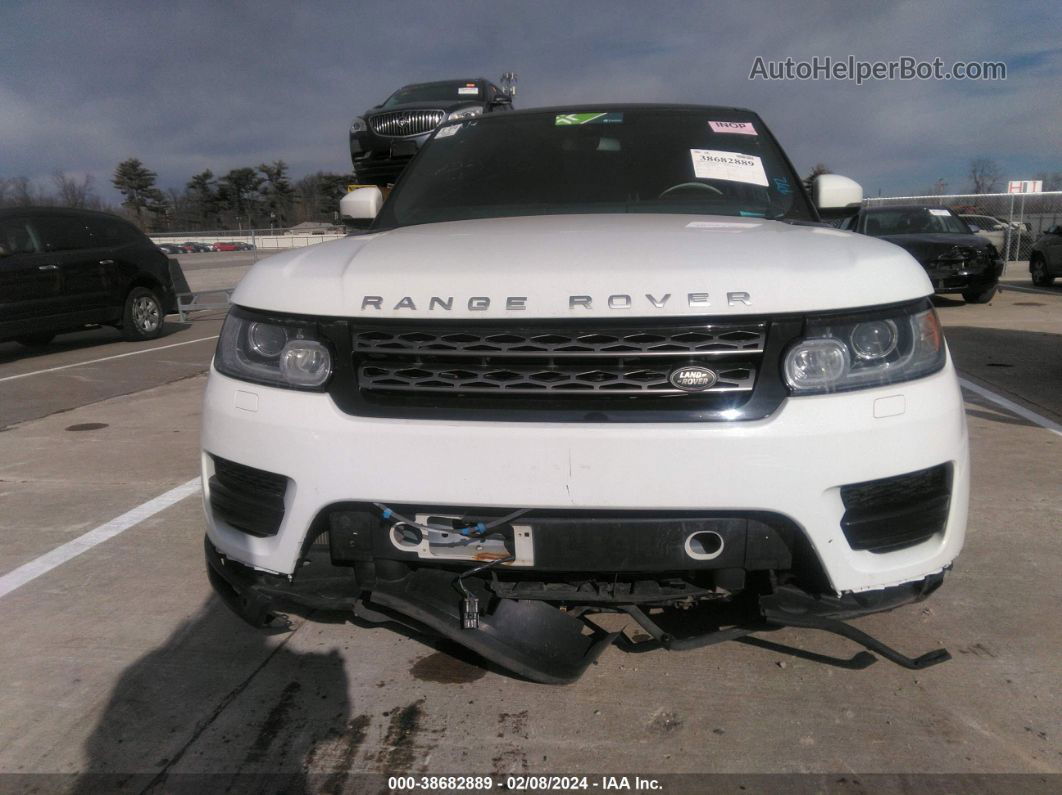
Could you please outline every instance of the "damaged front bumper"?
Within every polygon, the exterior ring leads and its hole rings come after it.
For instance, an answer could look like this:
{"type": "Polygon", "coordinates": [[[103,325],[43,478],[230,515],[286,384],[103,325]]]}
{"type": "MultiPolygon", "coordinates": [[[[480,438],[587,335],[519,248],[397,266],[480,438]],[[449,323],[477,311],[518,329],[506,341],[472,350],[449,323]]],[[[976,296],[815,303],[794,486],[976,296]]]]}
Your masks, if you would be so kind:
{"type": "MultiPolygon", "coordinates": [[[[598,587],[593,596],[552,592],[539,595],[493,576],[458,578],[459,570],[430,566],[410,567],[396,562],[368,567],[335,566],[311,548],[296,576],[261,572],[224,556],[207,537],[204,545],[211,584],[229,608],[251,625],[262,628],[277,623],[285,611],[316,610],[347,611],[371,623],[393,622],[460,643],[485,659],[529,680],[553,685],[574,682],[620,634],[601,630],[590,618],[598,612],[627,613],[652,640],[637,644],[638,649],[688,650],[785,626],[817,629],[842,635],[898,664],[918,670],[950,658],[942,648],[911,659],[841,621],[922,600],[942,584],[943,571],[914,582],[864,592],[835,595],[814,595],[796,586],[771,583],[757,595],[743,594],[734,599],[708,599],[708,593],[682,592],[683,586],[652,581],[617,583],[618,590],[598,587]],[[463,608],[469,599],[477,606],[473,629],[463,608]]],[[[852,659],[856,668],[870,664],[874,659],[866,654],[852,659]]]]}

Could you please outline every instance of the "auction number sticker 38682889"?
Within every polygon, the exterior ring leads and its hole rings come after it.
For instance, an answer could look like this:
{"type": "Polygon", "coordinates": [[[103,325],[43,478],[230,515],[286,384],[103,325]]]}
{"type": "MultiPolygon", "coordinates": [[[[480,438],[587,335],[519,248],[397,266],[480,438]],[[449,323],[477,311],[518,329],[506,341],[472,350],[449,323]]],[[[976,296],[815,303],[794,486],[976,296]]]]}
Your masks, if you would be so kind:
{"type": "Polygon", "coordinates": [[[716,179],[754,184],[765,187],[769,185],[761,157],[737,152],[714,150],[690,149],[695,176],[700,179],[716,179]]]}

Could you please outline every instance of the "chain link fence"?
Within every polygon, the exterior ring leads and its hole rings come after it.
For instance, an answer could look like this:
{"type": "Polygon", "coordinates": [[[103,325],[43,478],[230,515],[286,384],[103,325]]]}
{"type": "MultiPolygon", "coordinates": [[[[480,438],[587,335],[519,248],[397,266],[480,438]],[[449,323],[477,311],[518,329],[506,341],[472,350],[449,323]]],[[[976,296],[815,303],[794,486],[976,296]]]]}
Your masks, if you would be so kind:
{"type": "Polygon", "coordinates": [[[962,194],[872,198],[864,200],[864,205],[869,207],[910,204],[949,208],[977,229],[979,234],[990,239],[1008,262],[1028,260],[1031,245],[1049,229],[1062,221],[1062,190],[1050,192],[1018,194],[999,193],[993,194],[962,194]]]}

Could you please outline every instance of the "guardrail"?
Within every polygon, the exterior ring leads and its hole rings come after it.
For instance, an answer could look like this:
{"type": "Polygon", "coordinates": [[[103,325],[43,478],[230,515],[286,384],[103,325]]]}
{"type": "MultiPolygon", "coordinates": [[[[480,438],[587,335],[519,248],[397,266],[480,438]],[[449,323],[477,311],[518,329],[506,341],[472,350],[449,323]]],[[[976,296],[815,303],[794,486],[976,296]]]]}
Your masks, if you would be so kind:
{"type": "Polygon", "coordinates": [[[226,230],[218,231],[150,234],[149,238],[156,244],[165,243],[177,244],[191,242],[209,244],[219,242],[248,243],[254,246],[256,250],[280,250],[303,247],[341,239],[346,236],[346,231],[310,232],[293,232],[289,230],[251,230],[236,232],[226,230]]]}

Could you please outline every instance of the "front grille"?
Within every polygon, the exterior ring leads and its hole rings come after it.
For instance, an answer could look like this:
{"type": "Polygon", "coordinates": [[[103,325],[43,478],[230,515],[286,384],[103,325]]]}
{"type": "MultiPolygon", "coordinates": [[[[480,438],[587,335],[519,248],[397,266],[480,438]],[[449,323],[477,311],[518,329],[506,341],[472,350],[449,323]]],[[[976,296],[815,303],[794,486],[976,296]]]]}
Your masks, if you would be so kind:
{"type": "Polygon", "coordinates": [[[354,163],[354,170],[357,181],[366,184],[376,184],[381,185],[396,182],[404,169],[412,159],[413,155],[393,155],[389,157],[377,158],[359,158],[354,163]]]}
{"type": "MultiPolygon", "coordinates": [[[[363,364],[359,369],[359,381],[365,390],[413,392],[502,392],[508,394],[546,394],[555,395],[595,392],[623,395],[653,394],[658,395],[689,394],[669,383],[671,368],[667,366],[618,366],[602,367],[593,362],[582,364],[559,363],[538,365],[480,364],[446,367],[447,363],[422,362],[414,367],[404,363],[363,364]]],[[[755,368],[750,365],[738,365],[715,371],[719,380],[706,393],[751,392],[755,378],[755,368]]]]}
{"type": "Polygon", "coordinates": [[[498,326],[475,330],[415,327],[354,329],[353,342],[359,389],[371,393],[431,393],[512,395],[583,396],[590,394],[621,396],[673,396],[697,394],[751,393],[766,340],[766,323],[740,324],[696,324],[658,328],[509,328],[498,326]],[[673,386],[668,378],[675,369],[692,363],[712,369],[718,379],[712,387],[693,394],[673,386]]]}
{"type": "Polygon", "coordinates": [[[445,112],[441,110],[414,110],[412,111],[396,111],[377,114],[369,117],[369,123],[375,133],[382,136],[393,137],[404,137],[422,134],[431,131],[445,119],[445,112]]]}
{"type": "Polygon", "coordinates": [[[256,536],[272,536],[278,531],[285,512],[284,499],[288,480],[285,476],[240,464],[217,456],[213,456],[215,474],[210,478],[209,485],[211,507],[216,516],[234,527],[256,536]]]}
{"type": "Polygon", "coordinates": [[[842,486],[841,497],[846,510],[841,522],[842,529],[850,546],[854,549],[880,553],[894,551],[923,542],[945,528],[950,506],[951,482],[951,466],[947,464],[890,478],[842,486]]]}

